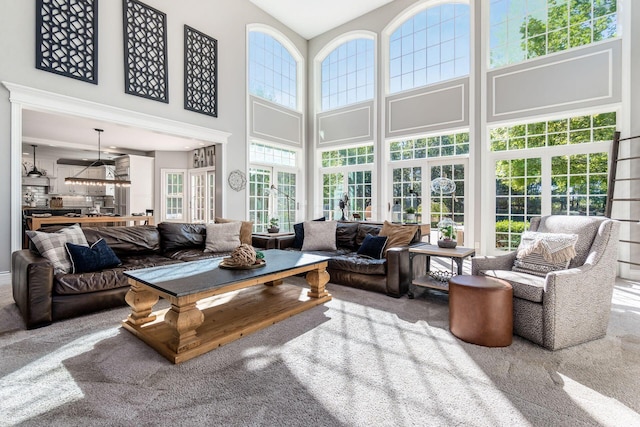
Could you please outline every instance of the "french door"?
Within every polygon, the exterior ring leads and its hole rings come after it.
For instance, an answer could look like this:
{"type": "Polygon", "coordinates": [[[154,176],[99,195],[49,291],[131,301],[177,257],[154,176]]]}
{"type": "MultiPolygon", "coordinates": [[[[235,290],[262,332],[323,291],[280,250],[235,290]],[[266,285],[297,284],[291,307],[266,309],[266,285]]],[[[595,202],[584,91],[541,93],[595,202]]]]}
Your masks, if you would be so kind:
{"type": "Polygon", "coordinates": [[[264,232],[269,226],[270,218],[276,218],[281,232],[293,231],[293,225],[297,220],[297,215],[299,204],[297,198],[298,188],[297,172],[291,170],[274,167],[266,167],[256,166],[250,168],[249,179],[250,198],[249,203],[249,216],[254,225],[254,232],[264,232]]]}
{"type": "MultiPolygon", "coordinates": [[[[452,218],[456,223],[460,232],[465,230],[467,204],[467,184],[465,179],[468,162],[467,158],[457,159],[438,158],[431,160],[419,160],[403,162],[401,166],[397,163],[391,164],[391,199],[388,204],[389,219],[394,222],[416,222],[431,225],[431,242],[437,241],[437,225],[444,218],[452,218]],[[431,183],[437,180],[448,179],[456,186],[452,193],[438,186],[432,187],[431,183]],[[414,212],[415,219],[411,221],[409,213],[414,212]]],[[[460,246],[464,243],[459,241],[460,246]]]]}
{"type": "Polygon", "coordinates": [[[207,223],[214,222],[215,216],[215,170],[194,170],[189,172],[190,181],[189,193],[190,221],[194,223],[207,223]]]}

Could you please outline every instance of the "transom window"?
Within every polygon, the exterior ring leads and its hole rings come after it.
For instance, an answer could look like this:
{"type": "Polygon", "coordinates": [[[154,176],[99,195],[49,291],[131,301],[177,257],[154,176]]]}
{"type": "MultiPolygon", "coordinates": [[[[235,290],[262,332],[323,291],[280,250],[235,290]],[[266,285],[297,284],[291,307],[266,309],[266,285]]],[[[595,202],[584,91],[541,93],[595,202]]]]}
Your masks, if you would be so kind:
{"type": "Polygon", "coordinates": [[[469,132],[462,133],[447,134],[407,140],[396,141],[390,142],[390,161],[397,161],[448,156],[461,155],[465,155],[469,153],[469,132]]]}
{"type": "Polygon", "coordinates": [[[295,110],[297,106],[297,62],[287,49],[280,42],[270,35],[257,31],[251,31],[249,35],[249,92],[254,95],[295,110]]]}
{"type": "Polygon", "coordinates": [[[529,59],[612,38],[617,35],[617,0],[492,0],[490,4],[490,67],[496,67],[516,63],[529,59]]]}
{"type": "Polygon", "coordinates": [[[322,167],[333,167],[353,165],[364,164],[374,164],[374,156],[373,145],[363,146],[322,152],[322,167]]]}
{"type": "Polygon", "coordinates": [[[616,128],[616,112],[610,112],[601,114],[578,116],[564,119],[543,121],[527,124],[520,124],[508,127],[493,128],[490,133],[491,151],[497,151],[520,150],[530,148],[548,147],[595,142],[611,141],[616,128]]]}
{"type": "Polygon", "coordinates": [[[431,7],[418,13],[406,21],[395,31],[390,36],[389,92],[394,93],[420,87],[469,74],[470,64],[470,21],[469,6],[465,4],[453,3],[431,7]]]}
{"type": "Polygon", "coordinates": [[[332,51],[322,62],[321,69],[322,91],[322,110],[328,110],[372,99],[374,95],[374,41],[370,39],[355,39],[344,43],[332,51]]]}
{"type": "Polygon", "coordinates": [[[263,163],[294,167],[296,166],[296,152],[291,150],[282,149],[268,145],[257,143],[252,143],[250,147],[250,161],[253,163],[263,163]]]}

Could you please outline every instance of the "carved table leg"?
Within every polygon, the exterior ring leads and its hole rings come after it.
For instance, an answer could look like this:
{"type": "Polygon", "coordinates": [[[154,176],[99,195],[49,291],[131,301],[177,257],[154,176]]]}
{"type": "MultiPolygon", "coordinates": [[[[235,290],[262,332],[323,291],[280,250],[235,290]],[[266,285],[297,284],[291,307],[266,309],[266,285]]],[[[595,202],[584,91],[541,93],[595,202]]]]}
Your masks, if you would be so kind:
{"type": "Polygon", "coordinates": [[[325,288],[326,283],[328,283],[330,278],[329,274],[326,270],[326,264],[319,267],[319,269],[309,271],[306,276],[306,279],[311,289],[308,293],[308,296],[314,298],[320,298],[329,295],[325,288]]]}
{"type": "Polygon", "coordinates": [[[180,353],[200,345],[201,341],[196,335],[196,329],[204,322],[204,314],[197,308],[195,302],[181,306],[172,304],[171,308],[165,315],[165,322],[171,327],[173,336],[168,345],[175,353],[180,353]]]}
{"type": "Polygon", "coordinates": [[[127,317],[127,322],[134,325],[141,325],[155,320],[157,315],[151,315],[153,306],[158,302],[159,296],[143,287],[137,282],[130,279],[129,282],[131,286],[130,289],[125,296],[125,300],[132,310],[131,314],[127,317]]]}

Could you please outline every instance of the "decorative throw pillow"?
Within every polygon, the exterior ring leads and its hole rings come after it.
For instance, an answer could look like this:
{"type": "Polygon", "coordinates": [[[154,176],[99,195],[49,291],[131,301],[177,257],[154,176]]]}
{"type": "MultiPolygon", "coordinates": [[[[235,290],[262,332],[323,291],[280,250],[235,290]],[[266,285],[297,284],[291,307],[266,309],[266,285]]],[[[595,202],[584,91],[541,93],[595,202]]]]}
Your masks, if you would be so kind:
{"type": "Polygon", "coordinates": [[[206,229],[206,236],[204,252],[229,252],[241,245],[240,236],[241,222],[237,221],[233,222],[216,224],[207,224],[206,229]]]}
{"type": "Polygon", "coordinates": [[[368,258],[379,259],[383,258],[384,250],[385,246],[388,240],[388,236],[377,236],[367,235],[364,240],[357,252],[358,255],[363,256],[368,258]]]}
{"type": "Polygon", "coordinates": [[[306,221],[303,223],[304,231],[304,241],[301,249],[302,251],[313,250],[336,250],[336,233],[337,221],[306,221]]]}
{"type": "MultiPolygon", "coordinates": [[[[294,241],[292,245],[293,248],[301,249],[303,245],[304,237],[304,230],[303,223],[298,223],[293,225],[294,231],[294,241]]],[[[317,222],[321,221],[325,221],[325,217],[322,217],[314,220],[312,220],[317,222]]]]}
{"type": "Polygon", "coordinates": [[[71,270],[71,262],[65,247],[65,243],[69,242],[74,244],[89,247],[86,238],[81,228],[77,223],[73,225],[62,229],[54,233],[50,233],[39,231],[26,231],[27,236],[29,237],[41,255],[52,263],[55,273],[69,273],[71,270]]]}
{"type": "Polygon", "coordinates": [[[108,245],[105,240],[101,238],[92,245],[88,247],[67,242],[65,246],[71,261],[72,266],[71,273],[77,274],[81,273],[97,271],[110,268],[115,267],[121,264],[121,260],[116,255],[108,245]]]}
{"type": "Polygon", "coordinates": [[[574,234],[554,233],[545,233],[526,231],[522,235],[512,270],[517,271],[524,272],[544,277],[548,272],[562,270],[567,268],[571,260],[576,256],[575,245],[578,239],[578,235],[574,234]]]}
{"type": "Polygon", "coordinates": [[[418,225],[411,225],[393,224],[385,220],[381,230],[378,236],[388,236],[388,239],[386,247],[387,250],[393,247],[400,247],[409,245],[418,230],[418,225]]]}
{"type": "Polygon", "coordinates": [[[240,233],[240,240],[242,244],[252,245],[252,239],[253,221],[240,221],[216,217],[215,219],[215,223],[224,223],[237,222],[241,222],[240,233]]]}

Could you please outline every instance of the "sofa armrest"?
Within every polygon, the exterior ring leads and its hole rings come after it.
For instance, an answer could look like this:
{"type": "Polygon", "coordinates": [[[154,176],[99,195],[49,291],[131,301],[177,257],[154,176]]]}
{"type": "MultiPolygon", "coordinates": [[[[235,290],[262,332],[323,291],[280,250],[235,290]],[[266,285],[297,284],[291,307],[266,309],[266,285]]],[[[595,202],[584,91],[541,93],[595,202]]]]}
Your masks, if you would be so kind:
{"type": "Polygon", "coordinates": [[[46,259],[28,250],[19,250],[12,253],[12,284],[13,296],[28,329],[45,326],[52,322],[52,296],[54,272],[53,265],[46,259]]]}
{"type": "Polygon", "coordinates": [[[472,265],[472,275],[478,275],[479,271],[488,270],[511,270],[517,254],[515,251],[504,255],[494,256],[484,256],[474,257],[471,259],[472,265]]]}
{"type": "Polygon", "coordinates": [[[409,246],[397,247],[389,248],[386,253],[387,267],[387,295],[398,298],[408,292],[411,276],[409,256],[409,246]]]}

